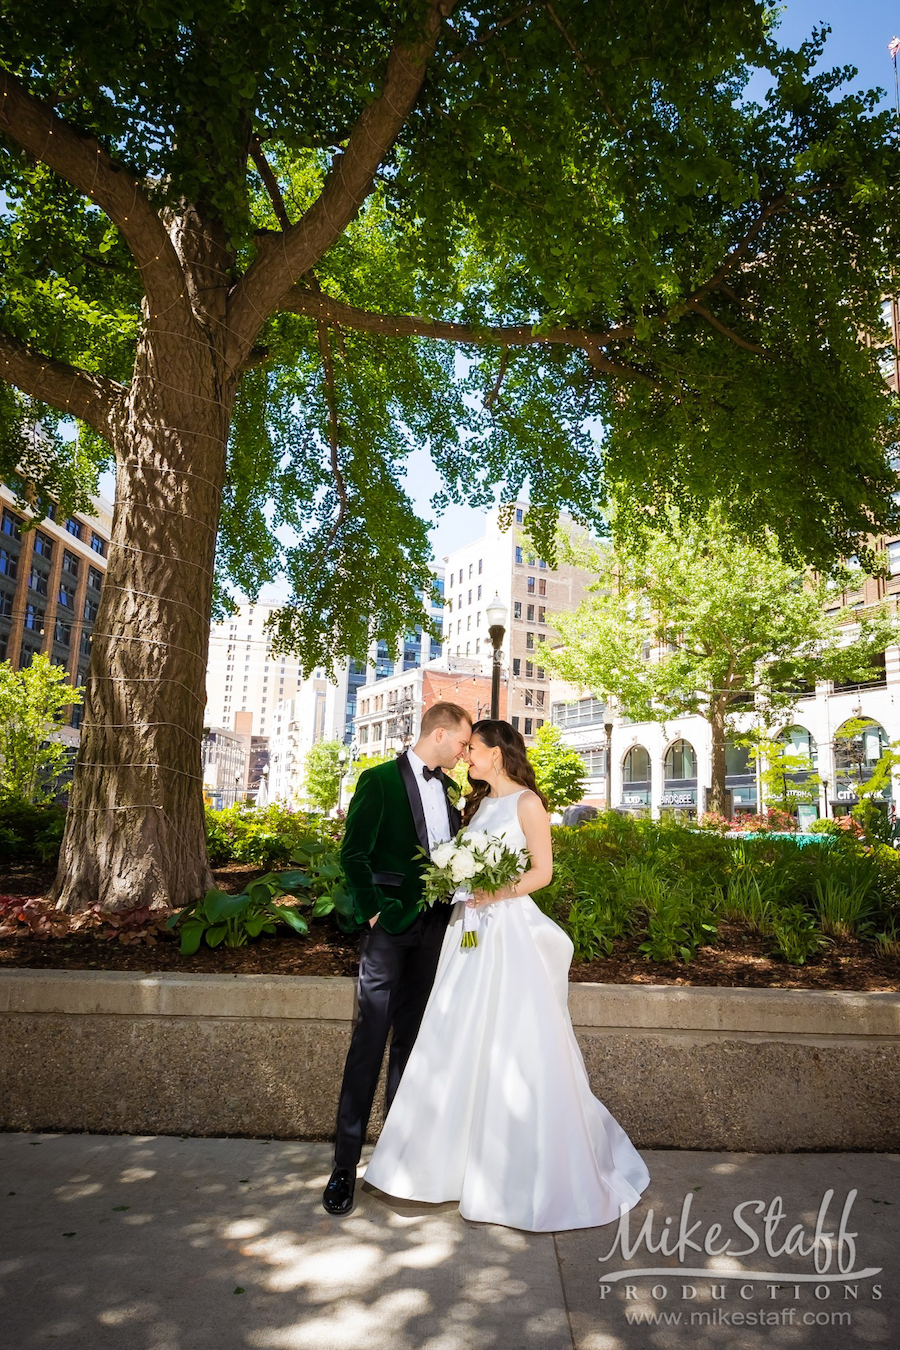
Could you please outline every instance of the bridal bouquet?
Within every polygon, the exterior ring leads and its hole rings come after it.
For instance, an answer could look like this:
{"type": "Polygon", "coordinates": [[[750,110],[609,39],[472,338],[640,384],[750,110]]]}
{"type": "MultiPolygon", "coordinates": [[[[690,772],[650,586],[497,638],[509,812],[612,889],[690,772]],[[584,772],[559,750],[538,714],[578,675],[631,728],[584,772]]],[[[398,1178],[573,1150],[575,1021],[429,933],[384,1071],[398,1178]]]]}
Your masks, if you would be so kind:
{"type": "MultiPolygon", "coordinates": [[[[423,849],[418,852],[429,860],[423,871],[424,892],[421,906],[431,905],[438,901],[451,902],[468,900],[477,889],[493,895],[519,877],[530,863],[528,851],[507,846],[502,835],[494,836],[463,828],[453,840],[436,845],[429,857],[423,849]]],[[[464,948],[477,946],[476,911],[466,906],[464,910],[464,929],[461,944],[464,948]]]]}

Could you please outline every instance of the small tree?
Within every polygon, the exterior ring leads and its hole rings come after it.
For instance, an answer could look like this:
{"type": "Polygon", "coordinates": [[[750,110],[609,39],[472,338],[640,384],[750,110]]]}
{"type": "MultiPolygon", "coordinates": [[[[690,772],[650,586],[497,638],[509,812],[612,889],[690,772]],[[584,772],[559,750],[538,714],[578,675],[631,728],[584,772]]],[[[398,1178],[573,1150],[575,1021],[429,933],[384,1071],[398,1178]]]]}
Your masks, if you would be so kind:
{"type": "Polygon", "coordinates": [[[353,761],[347,772],[344,791],[347,796],[352,795],[356,788],[360,776],[365,770],[385,762],[394,756],[384,753],[375,753],[369,755],[361,756],[353,761]]]}
{"type": "Polygon", "coordinates": [[[795,752],[791,746],[782,739],[771,739],[764,737],[753,741],[749,751],[754,762],[760,761],[764,766],[760,771],[764,803],[786,812],[792,812],[798,803],[818,803],[822,780],[814,768],[809,754],[795,752]],[[797,779],[800,774],[804,775],[801,781],[797,779]]]}
{"type": "Polygon", "coordinates": [[[571,804],[581,800],[584,791],[585,765],[582,756],[576,751],[563,743],[560,728],[551,723],[547,723],[537,731],[534,743],[527,749],[527,756],[534,770],[538,787],[546,798],[550,811],[558,811],[571,804]]]}
{"type": "Polygon", "coordinates": [[[860,683],[877,675],[877,658],[897,637],[896,621],[883,609],[842,615],[858,627],[851,642],[839,616],[826,614],[825,605],[838,589],[858,584],[859,574],[845,568],[833,577],[815,576],[785,560],[775,538],[762,529],[756,539],[748,538],[723,506],[715,506],[704,518],[685,521],[673,508],[666,529],[646,529],[634,513],[613,515],[613,540],[598,547],[561,540],[568,556],[598,571],[594,594],[574,611],[553,617],[565,647],[546,653],[546,663],[562,677],[588,688],[599,698],[614,696],[622,713],[636,721],[666,722],[691,713],[710,722],[712,747],[710,810],[724,810],[727,736],[741,731],[748,708],[771,730],[818,679],[860,683]]]}
{"type": "Polygon", "coordinates": [[[58,781],[66,766],[66,746],[53,736],[53,729],[62,722],[66,707],[82,702],[83,691],[70,686],[65,669],[53,665],[47,655],[37,654],[27,668],[15,672],[9,662],[0,663],[0,798],[15,798],[31,803],[44,803],[53,799],[58,781]]]}
{"type": "Polygon", "coordinates": [[[330,811],[337,805],[340,787],[340,769],[338,757],[342,742],[335,740],[315,742],[305,756],[305,796],[310,804],[324,812],[330,811]]]}

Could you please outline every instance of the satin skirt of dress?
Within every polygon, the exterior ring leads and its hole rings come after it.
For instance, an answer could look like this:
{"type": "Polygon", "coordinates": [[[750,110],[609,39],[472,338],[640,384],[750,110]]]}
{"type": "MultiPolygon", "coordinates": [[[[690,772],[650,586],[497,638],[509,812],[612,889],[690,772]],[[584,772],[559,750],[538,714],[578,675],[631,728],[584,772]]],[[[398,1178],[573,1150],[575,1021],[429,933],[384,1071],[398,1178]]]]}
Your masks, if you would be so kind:
{"type": "Polygon", "coordinates": [[[364,1178],[389,1196],[424,1202],[458,1201],[462,1217],[540,1233],[609,1224],[635,1205],[650,1179],[645,1163],[617,1121],[593,1094],[567,1009],[568,973],[573,951],[569,937],[527,897],[491,904],[478,912],[478,947],[460,949],[464,906],[456,904],[445,936],[436,977],[414,1047],[364,1178]]]}

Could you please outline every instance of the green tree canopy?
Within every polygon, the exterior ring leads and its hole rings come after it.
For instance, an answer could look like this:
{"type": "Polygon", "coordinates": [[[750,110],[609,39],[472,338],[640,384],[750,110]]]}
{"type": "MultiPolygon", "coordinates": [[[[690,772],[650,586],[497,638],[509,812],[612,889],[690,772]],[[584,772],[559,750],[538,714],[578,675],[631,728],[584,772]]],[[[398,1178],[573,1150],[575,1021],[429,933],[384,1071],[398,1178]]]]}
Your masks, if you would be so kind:
{"type": "Polygon", "coordinates": [[[592,595],[573,612],[552,617],[564,645],[546,654],[549,668],[600,697],[614,697],[621,713],[633,719],[666,722],[688,712],[708,719],[712,729],[712,810],[724,805],[726,736],[743,730],[749,709],[760,726],[774,728],[817,680],[860,681],[878,676],[876,659],[898,636],[897,619],[880,606],[868,611],[828,615],[824,606],[839,588],[860,578],[848,569],[830,577],[814,576],[785,562],[774,537],[748,542],[726,508],[715,507],[703,521],[684,521],[673,511],[664,530],[649,529],[600,546],[569,544],[570,553],[598,572],[592,595]]]}
{"type": "Polygon", "coordinates": [[[314,807],[324,812],[332,810],[338,803],[341,779],[339,761],[340,741],[316,741],[305,755],[305,781],[304,794],[307,801],[314,807]]]}
{"type": "Polygon", "coordinates": [[[560,728],[552,723],[545,723],[537,732],[533,744],[525,752],[535,772],[536,784],[547,800],[550,812],[560,811],[570,804],[580,801],[584,793],[584,785],[586,774],[584,760],[578,752],[563,743],[560,728]]]}
{"type": "Polygon", "coordinates": [[[625,9],[565,0],[512,5],[506,0],[287,0],[144,0],[36,0],[6,8],[0,51],[3,214],[0,223],[1,474],[22,472],[21,493],[40,517],[55,494],[65,507],[105,463],[116,463],[117,496],[108,581],[98,618],[79,762],[55,895],[63,905],[188,903],[212,884],[204,856],[199,752],[209,615],[236,586],[252,596],[283,567],[293,594],[274,622],[278,645],[296,650],[306,670],[364,653],[374,636],[394,645],[421,620],[430,549],[402,482],[410,448],[427,448],[444,482],[441,500],[512,501],[529,485],[533,536],[546,557],[558,507],[594,523],[614,488],[646,519],[677,501],[685,513],[725,495],[745,529],[776,531],[786,548],[823,565],[834,553],[859,553],[869,531],[892,520],[894,399],[879,376],[880,302],[898,249],[892,198],[899,156],[893,116],[842,87],[849,72],[813,73],[825,36],[783,51],[764,0],[655,0],[625,9]],[[768,92],[748,99],[753,71],[768,92]],[[602,446],[585,430],[600,421],[602,446]]]}
{"type": "Polygon", "coordinates": [[[69,749],[56,733],[68,707],[82,703],[82,690],[72,688],[65,670],[52,664],[48,656],[38,653],[27,668],[15,672],[9,662],[0,663],[0,799],[6,797],[32,803],[45,803],[55,799],[59,778],[69,764],[69,749]]]}

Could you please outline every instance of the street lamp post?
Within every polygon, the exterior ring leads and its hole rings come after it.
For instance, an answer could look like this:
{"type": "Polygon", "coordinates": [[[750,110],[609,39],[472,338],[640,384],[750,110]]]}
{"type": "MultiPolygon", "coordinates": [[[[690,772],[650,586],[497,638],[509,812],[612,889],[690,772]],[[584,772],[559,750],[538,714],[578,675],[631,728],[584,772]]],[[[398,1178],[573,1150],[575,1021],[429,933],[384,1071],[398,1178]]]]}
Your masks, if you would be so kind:
{"type": "Polygon", "coordinates": [[[499,717],[500,670],[501,656],[501,646],[505,633],[505,627],[508,615],[508,609],[497,593],[486,609],[490,637],[493,649],[491,699],[491,719],[496,721],[499,717]]]}
{"type": "Polygon", "coordinates": [[[605,776],[606,810],[609,811],[612,809],[612,762],[611,758],[613,725],[612,721],[606,721],[604,727],[606,738],[605,776]]]}
{"type": "Polygon", "coordinates": [[[339,749],[338,754],[339,780],[339,788],[337,804],[337,811],[340,812],[342,805],[342,794],[344,777],[346,772],[347,760],[348,756],[346,746],[342,744],[339,749]]]}

